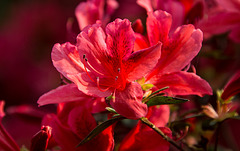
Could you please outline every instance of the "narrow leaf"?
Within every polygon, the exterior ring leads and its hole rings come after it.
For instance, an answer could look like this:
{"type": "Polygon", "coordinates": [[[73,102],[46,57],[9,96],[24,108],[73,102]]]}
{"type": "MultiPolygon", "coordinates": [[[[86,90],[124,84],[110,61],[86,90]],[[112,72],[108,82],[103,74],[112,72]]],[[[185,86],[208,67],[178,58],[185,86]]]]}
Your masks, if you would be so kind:
{"type": "Polygon", "coordinates": [[[83,139],[76,147],[80,147],[79,146],[84,144],[85,143],[89,141],[99,134],[104,130],[116,122],[121,120],[125,118],[121,116],[117,116],[119,117],[115,117],[102,123],[99,125],[88,134],[88,136],[83,139]]]}
{"type": "Polygon", "coordinates": [[[185,99],[172,97],[166,96],[156,96],[150,99],[149,100],[146,104],[149,106],[159,105],[168,104],[174,104],[183,103],[188,101],[190,100],[185,99]]]}
{"type": "Polygon", "coordinates": [[[150,97],[160,92],[161,91],[168,89],[170,87],[166,86],[168,87],[164,87],[152,93],[149,97],[150,97]]]}
{"type": "Polygon", "coordinates": [[[164,93],[160,93],[160,94],[158,93],[164,90],[170,88],[168,86],[166,87],[164,87],[154,92],[147,97],[145,98],[143,98],[142,102],[144,103],[148,101],[150,99],[156,96],[163,95],[164,95],[164,93]]]}

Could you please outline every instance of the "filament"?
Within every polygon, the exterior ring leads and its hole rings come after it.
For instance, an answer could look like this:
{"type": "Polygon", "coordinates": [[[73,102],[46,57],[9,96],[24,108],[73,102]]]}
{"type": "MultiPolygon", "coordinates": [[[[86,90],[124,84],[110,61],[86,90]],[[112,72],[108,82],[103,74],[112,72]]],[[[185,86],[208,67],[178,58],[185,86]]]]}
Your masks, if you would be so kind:
{"type": "Polygon", "coordinates": [[[88,76],[91,80],[92,81],[95,83],[97,82],[93,80],[89,74],[87,70],[85,62],[86,60],[87,62],[87,57],[86,59],[84,54],[83,57],[83,58],[85,61],[83,61],[84,69],[86,70],[84,70],[87,74],[88,76]]]}
{"type": "Polygon", "coordinates": [[[100,88],[99,77],[97,77],[97,86],[99,90],[103,92],[107,91],[110,87],[106,88],[107,89],[102,89],[100,88]]]}
{"type": "Polygon", "coordinates": [[[98,74],[103,75],[104,75],[104,74],[98,71],[94,68],[92,67],[90,63],[86,60],[85,60],[91,69],[98,73],[98,74]]]}

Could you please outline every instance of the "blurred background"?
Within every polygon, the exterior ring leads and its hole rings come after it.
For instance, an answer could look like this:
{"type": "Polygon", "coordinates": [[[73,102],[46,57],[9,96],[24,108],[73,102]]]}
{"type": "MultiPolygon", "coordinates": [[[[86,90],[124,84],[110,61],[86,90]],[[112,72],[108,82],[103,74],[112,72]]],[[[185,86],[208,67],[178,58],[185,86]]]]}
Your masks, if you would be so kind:
{"type": "MultiPolygon", "coordinates": [[[[7,113],[2,122],[7,130],[20,146],[24,143],[29,149],[31,137],[40,130],[42,117],[47,112],[55,112],[55,106],[50,106],[39,108],[37,106],[37,101],[40,96],[50,90],[55,88],[60,85],[60,75],[53,66],[51,60],[51,50],[54,44],[58,42],[61,43],[68,41],[68,33],[66,27],[67,19],[76,17],[74,15],[75,8],[79,2],[78,0],[33,0],[1,0],[0,3],[0,65],[0,99],[5,101],[5,112],[7,113]]],[[[79,32],[77,23],[75,21],[76,33],[79,32]]]]}

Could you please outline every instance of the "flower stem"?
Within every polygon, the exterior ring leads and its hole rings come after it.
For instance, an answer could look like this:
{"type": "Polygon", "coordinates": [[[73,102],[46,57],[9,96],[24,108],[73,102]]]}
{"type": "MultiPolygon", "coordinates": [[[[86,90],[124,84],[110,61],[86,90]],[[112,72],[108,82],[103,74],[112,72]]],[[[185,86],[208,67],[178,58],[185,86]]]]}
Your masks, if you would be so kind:
{"type": "Polygon", "coordinates": [[[141,120],[141,121],[148,126],[158,133],[160,135],[164,138],[163,139],[167,141],[178,149],[182,151],[183,151],[185,150],[181,148],[183,147],[181,147],[174,141],[166,135],[157,127],[146,118],[144,117],[143,117],[139,119],[141,120]]]}

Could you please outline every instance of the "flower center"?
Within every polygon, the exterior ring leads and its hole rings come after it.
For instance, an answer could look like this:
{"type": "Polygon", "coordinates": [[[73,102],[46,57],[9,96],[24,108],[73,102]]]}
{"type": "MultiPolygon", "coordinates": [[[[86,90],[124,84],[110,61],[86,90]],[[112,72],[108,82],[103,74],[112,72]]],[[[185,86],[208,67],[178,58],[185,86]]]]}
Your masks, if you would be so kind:
{"type": "MultiPolygon", "coordinates": [[[[114,76],[107,76],[101,72],[96,69],[91,65],[86,57],[85,53],[83,56],[83,60],[84,70],[92,82],[96,83],[97,86],[100,91],[104,92],[108,90],[112,87],[116,87],[117,85],[118,76],[115,76],[114,83],[111,82],[114,76]],[[106,79],[104,80],[109,79],[109,80],[105,82],[109,82],[109,84],[107,84],[103,82],[100,83],[100,77],[106,79]],[[95,78],[92,78],[89,72],[90,71],[94,71],[94,72],[99,75],[97,75],[92,74],[93,77],[93,75],[96,77],[96,81],[95,78]],[[102,87],[107,87],[104,89],[100,88],[102,87]]],[[[118,75],[120,72],[120,68],[116,69],[118,70],[118,75]]]]}

